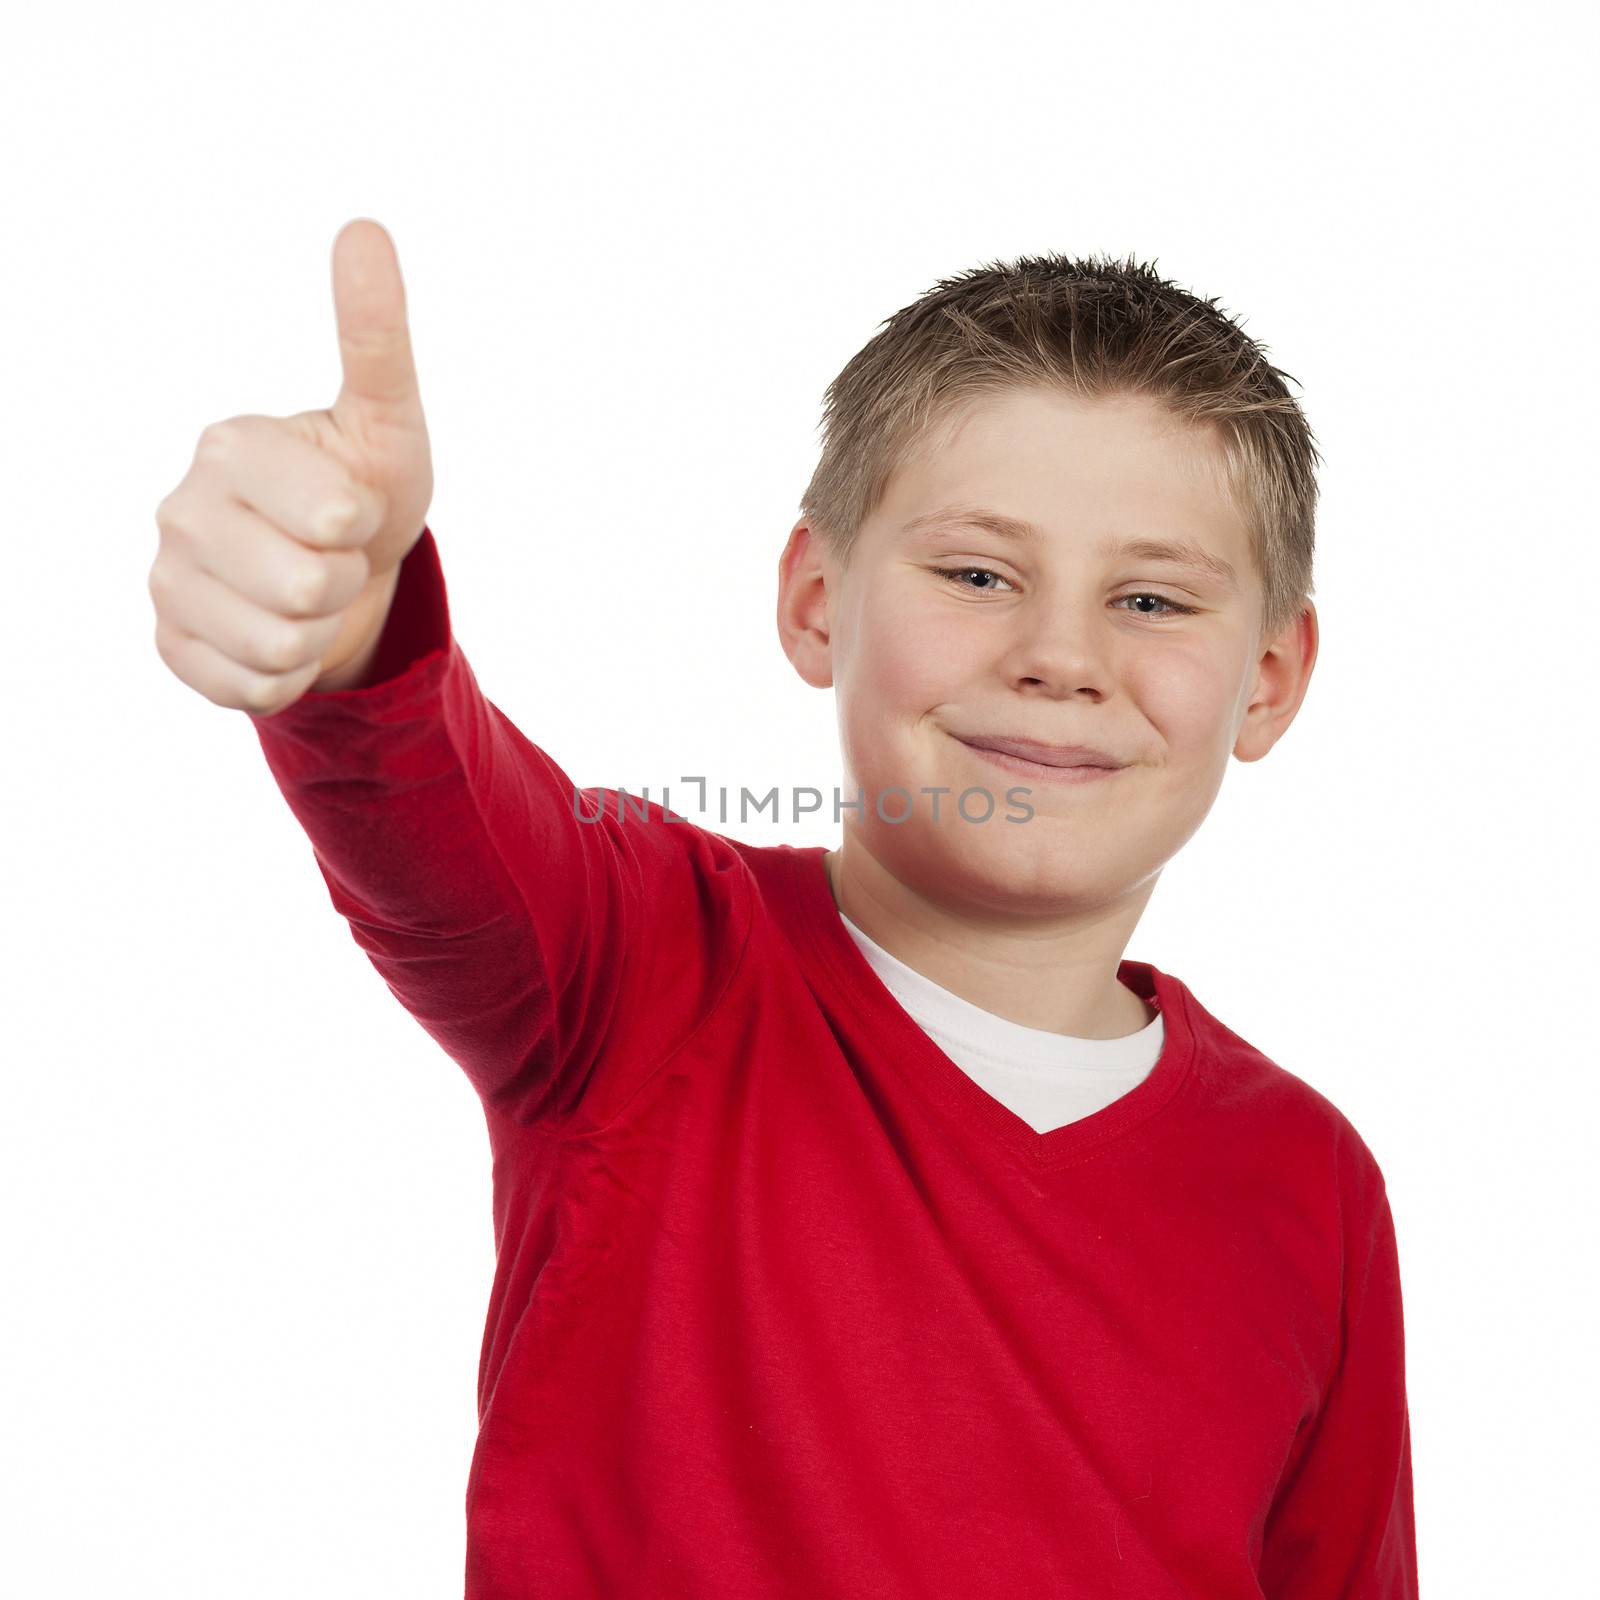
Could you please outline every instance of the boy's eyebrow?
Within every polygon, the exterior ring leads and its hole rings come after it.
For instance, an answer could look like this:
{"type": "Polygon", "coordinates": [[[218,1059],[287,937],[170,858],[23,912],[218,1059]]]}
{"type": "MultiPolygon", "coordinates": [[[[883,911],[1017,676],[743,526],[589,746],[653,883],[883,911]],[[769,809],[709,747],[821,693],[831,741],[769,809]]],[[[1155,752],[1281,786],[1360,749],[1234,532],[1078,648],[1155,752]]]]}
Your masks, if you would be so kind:
{"type": "MultiPolygon", "coordinates": [[[[1236,569],[1225,559],[1199,545],[1182,540],[1134,539],[1122,541],[1104,541],[1099,552],[1104,558],[1125,557],[1183,564],[1236,591],[1240,588],[1236,569]]],[[[901,531],[908,537],[963,526],[979,527],[1001,538],[1019,542],[1035,541],[1043,536],[1034,524],[983,507],[946,507],[917,517],[905,524],[901,531]]]]}

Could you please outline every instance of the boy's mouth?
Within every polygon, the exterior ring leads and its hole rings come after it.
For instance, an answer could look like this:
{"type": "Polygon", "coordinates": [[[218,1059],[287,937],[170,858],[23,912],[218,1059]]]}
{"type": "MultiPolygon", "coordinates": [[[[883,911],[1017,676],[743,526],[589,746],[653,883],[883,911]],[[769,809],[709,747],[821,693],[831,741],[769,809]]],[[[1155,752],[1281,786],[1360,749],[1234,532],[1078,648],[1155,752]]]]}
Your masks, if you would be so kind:
{"type": "Polygon", "coordinates": [[[1124,769],[1085,763],[1062,766],[1051,765],[1015,756],[1000,750],[976,745],[968,745],[981,760],[1040,783],[1051,785],[1076,785],[1108,780],[1124,769]]]}
{"type": "Polygon", "coordinates": [[[1087,769],[1104,773],[1120,770],[1123,764],[1106,752],[1084,745],[1052,745],[1029,739],[1007,736],[955,735],[958,741],[986,755],[1007,757],[1026,766],[1064,771],[1080,771],[1087,769]]]}

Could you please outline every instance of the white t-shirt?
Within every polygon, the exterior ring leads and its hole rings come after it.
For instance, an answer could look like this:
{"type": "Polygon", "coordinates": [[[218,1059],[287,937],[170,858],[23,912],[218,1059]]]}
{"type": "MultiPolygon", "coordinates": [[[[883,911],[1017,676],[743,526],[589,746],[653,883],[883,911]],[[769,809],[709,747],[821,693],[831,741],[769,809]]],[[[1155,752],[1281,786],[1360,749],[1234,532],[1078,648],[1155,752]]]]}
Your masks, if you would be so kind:
{"type": "Polygon", "coordinates": [[[935,983],[884,950],[841,913],[844,926],[886,988],[941,1049],[988,1093],[1041,1134],[1085,1117],[1127,1093],[1147,1076],[1162,1052],[1165,1024],[1159,1012],[1143,1029],[1122,1038],[1088,1039],[1028,1027],[991,1013],[935,983]]]}

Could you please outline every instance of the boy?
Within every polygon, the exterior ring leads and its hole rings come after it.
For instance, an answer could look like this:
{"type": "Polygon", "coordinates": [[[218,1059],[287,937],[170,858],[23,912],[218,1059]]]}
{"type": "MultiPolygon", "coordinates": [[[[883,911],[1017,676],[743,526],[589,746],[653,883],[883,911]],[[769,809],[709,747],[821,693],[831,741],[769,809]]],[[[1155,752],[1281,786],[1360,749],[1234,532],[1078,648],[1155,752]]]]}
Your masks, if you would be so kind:
{"type": "Polygon", "coordinates": [[[451,628],[438,546],[424,520],[433,478],[392,243],[365,219],[340,233],[333,265],[345,384],[332,411],[209,428],[190,474],[164,505],[152,584],[162,658],[211,700],[245,709],[341,914],[395,995],[464,1070],[485,1109],[493,1151],[496,1266],[479,1373],[480,1433],[467,1488],[468,1597],[1170,1597],[1412,1597],[1417,1591],[1397,1248],[1380,1168],[1334,1106],[1217,1021],[1176,977],[1122,955],[1163,866],[1204,820],[1230,758],[1260,760],[1295,717],[1317,653],[1311,581],[1315,446],[1281,376],[1221,313],[1132,263],[1031,259],[950,280],[888,322],[831,385],[825,449],[780,563],[779,635],[803,679],[836,690],[845,770],[839,848],[750,845],[608,789],[580,790],[482,694],[451,628]],[[316,513],[340,489],[355,503],[342,532],[320,531],[316,513]]]}

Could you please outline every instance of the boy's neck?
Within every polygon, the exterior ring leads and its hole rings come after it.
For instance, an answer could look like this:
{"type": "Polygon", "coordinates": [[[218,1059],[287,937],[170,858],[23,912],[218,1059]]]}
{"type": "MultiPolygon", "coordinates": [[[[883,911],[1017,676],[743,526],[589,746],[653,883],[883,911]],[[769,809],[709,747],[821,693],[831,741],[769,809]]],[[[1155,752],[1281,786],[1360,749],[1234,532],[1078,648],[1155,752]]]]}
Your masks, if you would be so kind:
{"type": "Polygon", "coordinates": [[[853,846],[847,833],[844,844],[824,857],[836,908],[877,945],[927,979],[986,1011],[1024,1026],[1086,1039],[1120,1038],[1141,1030],[1154,1018],[1154,1010],[1116,978],[1126,945],[1155,885],[1153,876],[1136,895],[1107,912],[1076,925],[1048,927],[1038,922],[1004,929],[974,921],[917,893],[890,873],[865,850],[853,846]]]}

